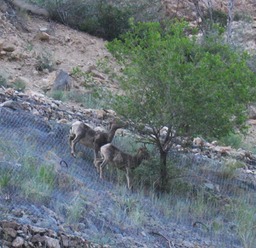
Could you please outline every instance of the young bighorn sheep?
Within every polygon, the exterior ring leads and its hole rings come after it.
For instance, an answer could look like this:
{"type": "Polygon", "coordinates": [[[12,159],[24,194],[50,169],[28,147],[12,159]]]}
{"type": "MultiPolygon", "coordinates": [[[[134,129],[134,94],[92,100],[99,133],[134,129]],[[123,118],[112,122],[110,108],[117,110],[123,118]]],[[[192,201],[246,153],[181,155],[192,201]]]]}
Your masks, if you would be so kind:
{"type": "Polygon", "coordinates": [[[137,154],[133,156],[123,152],[113,145],[111,144],[106,144],[100,148],[100,152],[102,157],[102,160],[98,159],[95,164],[97,170],[100,174],[100,178],[102,179],[103,177],[102,172],[103,174],[103,169],[108,163],[112,164],[118,168],[125,171],[126,173],[127,185],[130,190],[132,186],[131,181],[131,170],[135,169],[136,168],[141,164],[143,160],[145,160],[149,159],[149,153],[145,146],[138,149],[137,154]]]}
{"type": "Polygon", "coordinates": [[[124,127],[124,124],[122,123],[113,122],[109,131],[110,132],[106,132],[96,131],[87,125],[80,121],[77,121],[72,124],[70,131],[69,139],[69,143],[71,148],[71,153],[75,158],[75,147],[78,142],[89,148],[95,149],[94,150],[94,160],[98,157],[100,149],[100,147],[106,144],[111,142],[113,140],[116,130],[122,127],[124,127]]]}

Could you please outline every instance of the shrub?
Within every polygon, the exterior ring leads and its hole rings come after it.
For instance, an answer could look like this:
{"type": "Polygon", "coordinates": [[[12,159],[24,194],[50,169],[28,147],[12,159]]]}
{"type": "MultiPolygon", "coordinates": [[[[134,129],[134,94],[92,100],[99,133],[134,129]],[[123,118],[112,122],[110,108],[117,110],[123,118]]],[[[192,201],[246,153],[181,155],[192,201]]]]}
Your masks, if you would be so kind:
{"type": "Polygon", "coordinates": [[[149,0],[132,1],[114,0],[115,1],[100,0],[48,0],[43,3],[41,0],[33,0],[40,5],[46,7],[50,14],[51,18],[64,24],[83,31],[88,32],[88,33],[108,40],[112,40],[129,29],[129,19],[133,17],[136,22],[139,21],[160,20],[163,16],[163,12],[161,8],[161,0],[156,0],[153,2],[149,0]]]}
{"type": "Polygon", "coordinates": [[[242,136],[240,134],[232,133],[228,135],[221,138],[221,143],[226,144],[224,145],[230,146],[236,149],[241,148],[242,142],[242,136]]]}
{"type": "Polygon", "coordinates": [[[24,91],[26,87],[26,83],[22,80],[17,80],[12,83],[14,84],[12,84],[14,89],[20,91],[24,91]]]}
{"type": "Polygon", "coordinates": [[[50,72],[52,72],[54,69],[54,65],[55,67],[54,62],[52,56],[49,52],[46,52],[42,53],[43,54],[37,56],[37,61],[35,65],[35,69],[38,71],[42,72],[46,69],[50,72]]]}

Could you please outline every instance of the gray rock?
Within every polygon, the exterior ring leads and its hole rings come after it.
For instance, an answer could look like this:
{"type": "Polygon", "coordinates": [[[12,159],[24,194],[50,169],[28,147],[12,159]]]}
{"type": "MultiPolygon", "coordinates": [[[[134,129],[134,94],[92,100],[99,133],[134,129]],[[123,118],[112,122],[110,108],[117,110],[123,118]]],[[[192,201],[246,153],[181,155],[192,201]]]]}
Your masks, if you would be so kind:
{"type": "Polygon", "coordinates": [[[54,90],[70,90],[71,86],[71,80],[69,74],[61,69],[56,78],[54,82],[53,89],[54,90]]]}
{"type": "Polygon", "coordinates": [[[21,237],[16,237],[12,243],[12,246],[15,247],[22,247],[22,246],[25,242],[23,238],[21,237]]]}

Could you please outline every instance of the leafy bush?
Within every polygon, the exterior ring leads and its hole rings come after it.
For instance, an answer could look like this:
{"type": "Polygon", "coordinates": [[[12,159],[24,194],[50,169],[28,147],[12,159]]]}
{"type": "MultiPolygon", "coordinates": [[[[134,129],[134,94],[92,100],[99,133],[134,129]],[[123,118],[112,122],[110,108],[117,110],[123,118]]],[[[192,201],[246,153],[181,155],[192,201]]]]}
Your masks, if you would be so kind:
{"type": "Polygon", "coordinates": [[[208,13],[203,16],[203,20],[205,23],[203,24],[208,24],[208,26],[211,22],[211,24],[216,23],[220,25],[222,27],[226,27],[227,23],[227,14],[224,12],[220,10],[214,9],[210,12],[212,13],[208,13]]]}
{"type": "Polygon", "coordinates": [[[122,33],[126,32],[129,28],[129,19],[132,18],[137,21],[160,20],[163,16],[163,12],[161,8],[161,0],[156,0],[153,2],[150,0],[131,1],[115,0],[112,1],[102,0],[49,0],[45,1],[37,0],[32,1],[44,7],[49,11],[51,18],[64,24],[89,33],[90,34],[109,40],[111,40],[117,37],[122,33]]]}
{"type": "Polygon", "coordinates": [[[175,135],[185,137],[201,136],[207,138],[219,138],[237,130],[244,130],[247,117],[247,106],[254,98],[256,74],[247,66],[248,57],[246,53],[241,54],[236,52],[227,44],[223,43],[222,37],[217,33],[211,36],[206,36],[199,42],[197,37],[188,37],[187,32],[189,28],[186,22],[161,23],[152,22],[148,23],[139,23],[131,26],[131,31],[108,43],[107,47],[124,68],[119,79],[121,91],[125,92],[121,95],[113,95],[112,100],[114,110],[126,119],[139,131],[144,131],[140,128],[148,126],[155,131],[153,140],[148,138],[148,142],[155,144],[159,152],[162,186],[166,188],[167,172],[167,154],[172,145],[175,135]],[[162,139],[160,132],[161,128],[166,126],[170,129],[169,137],[162,139]]]}
{"type": "Polygon", "coordinates": [[[243,135],[239,134],[232,133],[226,136],[222,137],[220,141],[225,145],[230,146],[236,149],[241,148],[242,142],[242,136],[243,135]]]}

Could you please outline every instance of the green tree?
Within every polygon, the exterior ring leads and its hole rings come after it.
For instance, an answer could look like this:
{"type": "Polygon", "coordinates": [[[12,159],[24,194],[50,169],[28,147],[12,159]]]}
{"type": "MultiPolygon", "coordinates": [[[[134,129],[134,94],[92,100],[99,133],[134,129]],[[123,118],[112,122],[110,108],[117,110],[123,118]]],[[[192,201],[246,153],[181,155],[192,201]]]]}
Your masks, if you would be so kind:
{"type": "Polygon", "coordinates": [[[247,104],[252,100],[255,86],[255,74],[247,67],[247,54],[236,54],[230,47],[219,42],[216,38],[210,37],[206,40],[199,42],[191,35],[187,23],[183,22],[178,22],[170,24],[152,22],[150,23],[139,23],[132,26],[131,30],[120,38],[108,43],[107,47],[122,65],[124,69],[119,79],[122,93],[112,97],[113,108],[130,122],[141,133],[147,126],[151,133],[146,135],[148,141],[156,145],[160,156],[160,174],[161,182],[160,189],[165,191],[168,180],[167,169],[167,155],[177,137],[191,137],[195,135],[200,135],[206,138],[212,137],[216,138],[224,136],[235,130],[242,130],[245,126],[247,104]],[[164,126],[168,127],[167,134],[163,136],[160,131],[164,126]]]}

